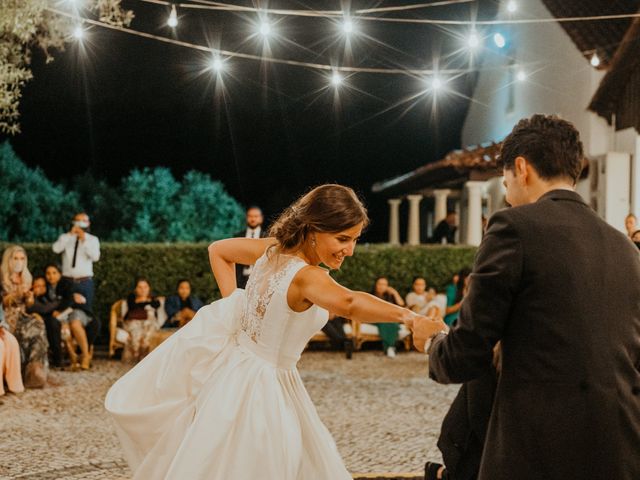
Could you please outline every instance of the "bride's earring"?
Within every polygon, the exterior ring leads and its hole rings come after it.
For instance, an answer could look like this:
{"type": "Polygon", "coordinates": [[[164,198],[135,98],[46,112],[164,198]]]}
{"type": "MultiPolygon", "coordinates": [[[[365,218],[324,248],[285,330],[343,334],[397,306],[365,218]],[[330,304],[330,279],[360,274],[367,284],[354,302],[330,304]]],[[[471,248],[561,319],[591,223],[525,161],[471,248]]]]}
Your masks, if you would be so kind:
{"type": "Polygon", "coordinates": [[[312,237],[311,241],[311,245],[314,249],[316,246],[316,242],[315,237],[312,237]]]}

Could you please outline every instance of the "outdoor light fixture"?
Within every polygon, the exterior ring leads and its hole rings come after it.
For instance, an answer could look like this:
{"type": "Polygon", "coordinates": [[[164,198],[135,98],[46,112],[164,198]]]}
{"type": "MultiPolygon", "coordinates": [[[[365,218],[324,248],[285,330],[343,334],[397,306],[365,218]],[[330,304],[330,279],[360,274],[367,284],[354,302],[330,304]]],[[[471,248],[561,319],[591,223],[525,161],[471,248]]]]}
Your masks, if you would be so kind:
{"type": "Polygon", "coordinates": [[[431,81],[431,86],[434,91],[440,90],[442,88],[443,84],[442,80],[438,77],[433,77],[431,81]]]}
{"type": "Polygon", "coordinates": [[[495,33],[493,37],[494,42],[497,47],[500,48],[504,48],[506,44],[506,40],[504,36],[500,33],[495,33]]]}
{"type": "Polygon", "coordinates": [[[178,21],[176,8],[175,5],[172,5],[170,14],[168,19],[167,24],[169,27],[174,28],[178,25],[178,21]]]}
{"type": "Polygon", "coordinates": [[[81,25],[78,25],[74,28],[73,35],[77,40],[82,40],[84,37],[84,30],[81,25]]]}
{"type": "Polygon", "coordinates": [[[594,52],[590,60],[590,64],[594,67],[598,67],[600,65],[601,61],[599,57],[596,52],[594,52]]]}
{"type": "Polygon", "coordinates": [[[480,44],[480,39],[478,35],[475,31],[472,31],[469,35],[467,40],[467,44],[470,49],[474,49],[478,47],[480,44]]]}
{"type": "Polygon", "coordinates": [[[341,75],[337,72],[334,72],[332,75],[331,80],[331,84],[335,87],[337,87],[341,85],[343,81],[343,79],[341,75]]]}
{"type": "Polygon", "coordinates": [[[271,26],[268,21],[265,20],[261,22],[259,30],[260,34],[265,37],[269,36],[271,33],[271,26]]]}
{"type": "Polygon", "coordinates": [[[224,66],[225,68],[224,62],[220,57],[216,56],[212,59],[212,60],[210,65],[212,70],[218,73],[220,73],[224,71],[224,66]]]}
{"type": "Polygon", "coordinates": [[[345,19],[343,23],[342,24],[342,29],[345,34],[349,35],[349,34],[353,33],[354,29],[354,27],[353,22],[349,19],[345,19]]]}
{"type": "Polygon", "coordinates": [[[516,75],[516,79],[519,81],[524,81],[527,77],[526,72],[522,71],[524,70],[519,70],[516,75]]]}
{"type": "Polygon", "coordinates": [[[513,0],[511,0],[507,2],[507,10],[509,13],[513,13],[517,11],[517,3],[513,0]]]}

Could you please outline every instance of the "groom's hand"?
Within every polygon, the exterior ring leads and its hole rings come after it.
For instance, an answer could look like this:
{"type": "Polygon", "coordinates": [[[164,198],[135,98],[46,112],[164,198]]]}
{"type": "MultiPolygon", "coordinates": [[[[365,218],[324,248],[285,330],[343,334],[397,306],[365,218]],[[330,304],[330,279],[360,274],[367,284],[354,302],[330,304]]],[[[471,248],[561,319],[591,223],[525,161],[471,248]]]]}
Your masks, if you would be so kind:
{"type": "Polygon", "coordinates": [[[440,317],[427,317],[419,316],[414,319],[413,324],[411,328],[413,333],[413,343],[415,348],[420,352],[424,352],[426,343],[434,336],[441,331],[446,331],[447,327],[440,317]]]}

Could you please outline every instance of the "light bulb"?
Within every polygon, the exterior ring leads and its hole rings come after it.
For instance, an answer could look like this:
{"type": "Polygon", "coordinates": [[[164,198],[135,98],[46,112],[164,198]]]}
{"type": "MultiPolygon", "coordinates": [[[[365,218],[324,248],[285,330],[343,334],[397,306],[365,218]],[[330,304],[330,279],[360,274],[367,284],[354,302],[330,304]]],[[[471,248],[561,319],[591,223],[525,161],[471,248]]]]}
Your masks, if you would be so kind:
{"type": "Polygon", "coordinates": [[[74,29],[73,36],[78,40],[82,40],[84,37],[84,30],[81,25],[77,25],[74,29]]]}
{"type": "Polygon", "coordinates": [[[510,13],[515,13],[517,10],[517,4],[514,0],[510,0],[507,4],[507,11],[510,13]]]}
{"type": "Polygon", "coordinates": [[[431,82],[431,87],[432,85],[433,90],[438,90],[442,87],[443,83],[441,79],[437,77],[434,77],[431,82]]]}
{"type": "Polygon", "coordinates": [[[480,44],[480,39],[477,33],[474,31],[475,32],[471,32],[467,40],[467,44],[469,48],[473,49],[477,48],[480,44]]]}
{"type": "Polygon", "coordinates": [[[345,19],[342,25],[343,32],[347,34],[349,34],[353,33],[354,29],[353,23],[351,20],[347,19],[345,19]]]}
{"type": "Polygon", "coordinates": [[[500,48],[504,48],[506,44],[506,40],[504,36],[500,33],[495,33],[493,37],[494,42],[497,47],[500,48]]]}
{"type": "Polygon", "coordinates": [[[516,79],[519,81],[524,81],[527,77],[526,72],[522,71],[524,70],[519,70],[516,75],[516,79]]]}
{"type": "Polygon", "coordinates": [[[271,27],[268,21],[263,21],[260,26],[260,30],[259,30],[261,35],[265,36],[265,37],[270,35],[271,31],[271,27]]]}
{"type": "Polygon", "coordinates": [[[331,81],[332,85],[333,85],[336,87],[340,85],[341,85],[343,80],[341,75],[337,72],[335,72],[332,74],[331,81]]]}
{"type": "Polygon", "coordinates": [[[168,19],[167,24],[169,27],[174,28],[178,25],[178,21],[176,8],[175,5],[172,5],[170,14],[168,19]]]}
{"type": "Polygon", "coordinates": [[[590,62],[593,67],[597,67],[600,65],[601,61],[597,53],[594,53],[591,58],[590,61],[590,62]]]}
{"type": "Polygon", "coordinates": [[[214,57],[212,61],[211,62],[211,67],[214,71],[219,73],[223,71],[225,66],[223,61],[222,59],[218,57],[214,57]]]}

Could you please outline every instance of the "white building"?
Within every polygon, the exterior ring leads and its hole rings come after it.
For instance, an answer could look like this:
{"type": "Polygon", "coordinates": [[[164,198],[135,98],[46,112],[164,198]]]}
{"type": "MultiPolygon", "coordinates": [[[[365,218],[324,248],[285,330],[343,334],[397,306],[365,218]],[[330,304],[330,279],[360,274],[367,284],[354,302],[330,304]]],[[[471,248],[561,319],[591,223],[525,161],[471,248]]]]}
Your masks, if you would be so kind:
{"type": "MultiPolygon", "coordinates": [[[[640,66],[640,19],[631,20],[498,25],[484,33],[487,46],[498,29],[508,41],[503,49],[485,47],[482,56],[482,64],[471,104],[462,131],[462,145],[484,145],[502,140],[519,120],[535,113],[555,114],[574,123],[580,132],[590,166],[587,177],[579,182],[578,191],[610,224],[624,232],[624,218],[629,212],[640,213],[640,66]],[[598,56],[599,66],[591,65],[594,54],[598,56]]],[[[492,175],[474,175],[472,169],[458,176],[457,181],[442,182],[437,176],[423,175],[426,167],[374,186],[374,191],[396,193],[402,184],[406,185],[410,206],[408,243],[415,244],[420,220],[431,224],[441,218],[449,194],[460,214],[460,242],[475,245],[481,241],[480,211],[488,215],[503,205],[502,181],[495,170],[492,175]],[[435,212],[419,217],[419,195],[435,198],[435,212]],[[453,188],[440,188],[448,182],[453,188]]],[[[529,0],[519,2],[518,18],[548,18],[618,13],[636,13],[640,7],[640,0],[615,1],[616,8],[627,8],[625,12],[611,11],[611,3],[606,0],[587,0],[580,2],[565,2],[561,0],[529,0]]],[[[390,200],[390,242],[398,243],[398,206],[401,200],[400,196],[390,200]]],[[[510,18],[506,8],[502,5],[497,18],[510,18]]]]}

